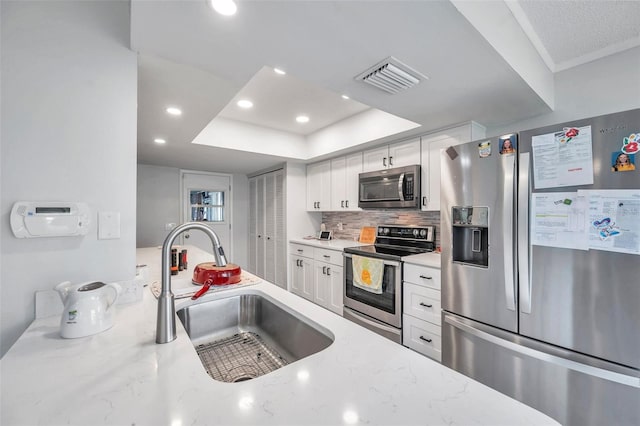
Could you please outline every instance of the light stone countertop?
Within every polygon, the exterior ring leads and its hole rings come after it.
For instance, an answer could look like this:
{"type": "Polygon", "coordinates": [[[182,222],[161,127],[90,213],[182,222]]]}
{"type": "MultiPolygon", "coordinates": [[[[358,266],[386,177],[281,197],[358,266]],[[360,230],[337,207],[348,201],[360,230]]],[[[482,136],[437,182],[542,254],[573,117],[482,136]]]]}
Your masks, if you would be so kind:
{"type": "MultiPolygon", "coordinates": [[[[142,302],[117,307],[114,327],[100,334],[77,339],[59,338],[59,316],[35,320],[0,362],[1,386],[0,424],[5,425],[237,425],[337,425],[345,424],[400,425],[456,424],[461,425],[539,425],[557,423],[545,415],[415,352],[375,334],[311,302],[263,281],[255,285],[208,294],[201,301],[217,299],[245,292],[260,292],[308,318],[331,332],[336,340],[326,349],[256,379],[232,384],[215,381],[206,374],[182,325],[177,321],[177,339],[169,344],[155,345],[156,300],[146,287],[142,302]]],[[[176,301],[177,310],[193,302],[189,298],[176,301]]],[[[152,270],[158,268],[161,259],[158,253],[157,264],[149,264],[152,270]]]]}
{"type": "Polygon", "coordinates": [[[412,264],[420,266],[424,266],[441,269],[441,257],[440,253],[432,252],[428,253],[425,253],[407,256],[401,259],[406,263],[412,264]]]}
{"type": "Polygon", "coordinates": [[[370,245],[370,244],[361,243],[356,241],[350,240],[341,239],[323,240],[312,239],[296,238],[289,241],[290,243],[301,244],[316,247],[341,251],[345,248],[352,247],[370,245]]]}

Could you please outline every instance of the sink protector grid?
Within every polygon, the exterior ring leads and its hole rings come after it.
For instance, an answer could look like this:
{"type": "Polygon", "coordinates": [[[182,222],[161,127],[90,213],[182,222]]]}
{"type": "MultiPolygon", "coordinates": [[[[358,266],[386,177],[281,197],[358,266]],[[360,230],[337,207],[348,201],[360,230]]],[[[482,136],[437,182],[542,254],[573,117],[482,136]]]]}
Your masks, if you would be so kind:
{"type": "Polygon", "coordinates": [[[213,342],[197,345],[196,350],[209,375],[215,380],[232,383],[249,380],[271,372],[288,364],[286,360],[274,349],[266,344],[257,334],[250,332],[242,332],[213,342]]]}

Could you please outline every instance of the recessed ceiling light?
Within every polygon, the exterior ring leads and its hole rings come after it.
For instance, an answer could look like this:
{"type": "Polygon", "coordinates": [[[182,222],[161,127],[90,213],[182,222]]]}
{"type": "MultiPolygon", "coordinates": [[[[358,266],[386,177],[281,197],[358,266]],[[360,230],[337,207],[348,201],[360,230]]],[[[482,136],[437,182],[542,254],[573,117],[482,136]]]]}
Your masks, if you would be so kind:
{"type": "Polygon", "coordinates": [[[234,15],[237,11],[237,7],[236,3],[232,0],[209,0],[209,5],[218,13],[225,16],[229,16],[234,15]]]}
{"type": "Polygon", "coordinates": [[[287,73],[283,70],[278,68],[274,68],[274,72],[280,75],[284,75],[287,73]]]}
{"type": "Polygon", "coordinates": [[[239,107],[247,109],[253,107],[253,103],[249,100],[242,99],[244,100],[238,100],[237,104],[239,107]]]}
{"type": "Polygon", "coordinates": [[[343,93],[342,98],[346,100],[350,99],[350,97],[346,95],[344,95],[343,93]]]}
{"type": "Polygon", "coordinates": [[[301,115],[296,117],[296,121],[299,123],[305,123],[309,122],[309,117],[304,115],[301,115]]]}
{"type": "Polygon", "coordinates": [[[161,138],[155,138],[154,141],[155,143],[160,144],[165,144],[166,142],[166,140],[161,138]]]}
{"type": "Polygon", "coordinates": [[[167,107],[166,110],[167,113],[171,115],[178,116],[182,115],[182,110],[176,107],[167,107]]]}

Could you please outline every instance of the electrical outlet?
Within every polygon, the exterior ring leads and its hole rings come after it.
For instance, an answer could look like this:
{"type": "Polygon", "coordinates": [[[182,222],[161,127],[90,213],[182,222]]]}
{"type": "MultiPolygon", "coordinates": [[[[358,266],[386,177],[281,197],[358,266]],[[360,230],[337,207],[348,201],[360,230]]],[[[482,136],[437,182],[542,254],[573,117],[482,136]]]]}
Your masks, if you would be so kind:
{"type": "Polygon", "coordinates": [[[338,223],[337,224],[337,229],[341,231],[343,230],[343,224],[344,223],[340,222],[338,223]]]}
{"type": "Polygon", "coordinates": [[[117,282],[120,286],[122,291],[118,299],[117,304],[125,304],[137,302],[142,300],[143,280],[137,278],[135,279],[117,282]]]}

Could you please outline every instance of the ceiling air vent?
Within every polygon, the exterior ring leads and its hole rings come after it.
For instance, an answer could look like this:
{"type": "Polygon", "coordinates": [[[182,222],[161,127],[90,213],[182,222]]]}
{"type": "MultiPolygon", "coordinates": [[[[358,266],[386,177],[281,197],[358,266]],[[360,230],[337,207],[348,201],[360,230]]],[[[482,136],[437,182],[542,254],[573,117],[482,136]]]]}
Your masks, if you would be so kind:
{"type": "Polygon", "coordinates": [[[422,80],[428,79],[428,77],[418,72],[394,58],[389,57],[357,76],[355,80],[363,81],[389,93],[395,94],[403,90],[411,87],[417,84],[422,80]]]}

